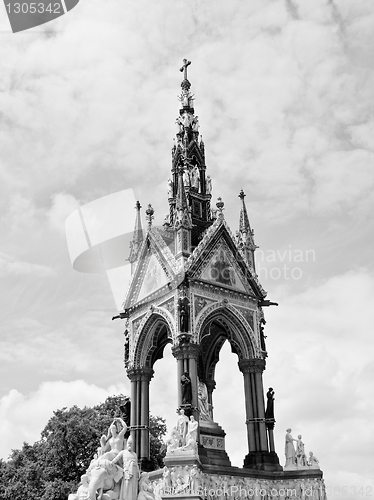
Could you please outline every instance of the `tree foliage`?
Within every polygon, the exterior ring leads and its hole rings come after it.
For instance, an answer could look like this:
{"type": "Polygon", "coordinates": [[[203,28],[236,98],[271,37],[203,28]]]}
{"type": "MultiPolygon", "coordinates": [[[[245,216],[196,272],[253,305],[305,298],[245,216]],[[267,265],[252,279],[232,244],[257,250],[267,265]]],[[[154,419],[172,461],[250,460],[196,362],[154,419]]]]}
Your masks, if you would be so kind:
{"type": "MultiPolygon", "coordinates": [[[[100,436],[106,432],[114,417],[121,416],[119,407],[125,397],[121,395],[107,398],[105,402],[92,408],[74,406],[70,409],[64,408],[55,411],[42,432],[40,440],[32,445],[25,443],[21,450],[13,450],[7,462],[0,460],[0,500],[66,500],[70,492],[76,491],[81,475],[85,472],[94,456],[99,445],[100,436]]],[[[165,419],[150,415],[150,451],[152,464],[155,469],[162,466],[161,439],[166,432],[165,419]]]]}

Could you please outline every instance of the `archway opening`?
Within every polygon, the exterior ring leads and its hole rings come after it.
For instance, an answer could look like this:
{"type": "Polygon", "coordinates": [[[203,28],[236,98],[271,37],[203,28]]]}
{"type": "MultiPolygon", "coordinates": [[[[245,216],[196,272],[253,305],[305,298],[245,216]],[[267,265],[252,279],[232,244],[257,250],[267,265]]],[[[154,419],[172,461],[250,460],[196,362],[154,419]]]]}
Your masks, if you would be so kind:
{"type": "Polygon", "coordinates": [[[220,351],[219,357],[219,361],[216,366],[215,373],[216,388],[213,393],[214,421],[218,423],[226,432],[225,442],[227,454],[229,455],[232,465],[242,467],[244,457],[247,452],[247,438],[245,420],[245,402],[243,376],[238,367],[238,356],[232,352],[229,342],[225,341],[220,351]]]}
{"type": "Polygon", "coordinates": [[[154,375],[151,381],[150,388],[150,413],[154,416],[158,416],[162,417],[166,420],[167,430],[168,434],[176,422],[176,407],[178,399],[178,394],[177,367],[176,360],[172,354],[170,342],[163,347],[162,360],[156,361],[153,367],[154,371],[154,375]]]}

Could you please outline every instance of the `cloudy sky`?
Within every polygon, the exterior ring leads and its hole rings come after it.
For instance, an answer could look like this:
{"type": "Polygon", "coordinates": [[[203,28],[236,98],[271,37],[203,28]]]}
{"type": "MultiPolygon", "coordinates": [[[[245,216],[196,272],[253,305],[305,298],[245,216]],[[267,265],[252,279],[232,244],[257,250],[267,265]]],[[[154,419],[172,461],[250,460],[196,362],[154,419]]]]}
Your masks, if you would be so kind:
{"type": "MultiPolygon", "coordinates": [[[[266,387],[273,386],[276,392],[276,445],[280,460],[284,464],[284,433],[289,426],[319,458],[331,499],[373,498],[374,405],[373,270],[374,3],[362,0],[268,0],[234,1],[212,0],[170,1],[81,0],[75,9],[50,24],[12,35],[5,11],[0,9],[0,208],[1,333],[0,338],[0,457],[6,459],[12,449],[37,440],[52,411],[63,406],[98,404],[111,394],[130,392],[123,364],[123,323],[110,321],[117,309],[106,274],[82,274],[72,269],[66,242],[65,219],[77,207],[121,190],[132,189],[143,206],[153,203],[156,223],[161,224],[167,209],[167,187],[181,78],[179,71],[184,56],[193,62],[188,71],[206,149],[207,165],[213,180],[213,196],[224,198],[226,219],[235,232],[239,214],[238,192],[243,188],[258,249],[257,270],[269,298],[281,305],[266,310],[268,358],[264,381],[266,387]]],[[[240,466],[246,453],[242,378],[226,345],[216,373],[215,418],[227,432],[227,448],[233,464],[240,466]]],[[[152,388],[151,412],[167,416],[169,424],[174,424],[176,382],[166,376],[174,360],[167,348],[164,361],[157,361],[152,388]]],[[[117,217],[133,218],[127,213],[117,217]]]]}

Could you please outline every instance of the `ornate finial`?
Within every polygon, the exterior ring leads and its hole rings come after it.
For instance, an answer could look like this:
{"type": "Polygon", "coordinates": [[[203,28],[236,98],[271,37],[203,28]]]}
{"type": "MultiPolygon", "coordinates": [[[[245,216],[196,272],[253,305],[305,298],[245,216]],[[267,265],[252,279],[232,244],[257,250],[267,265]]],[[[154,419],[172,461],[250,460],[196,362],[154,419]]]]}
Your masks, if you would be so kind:
{"type": "Polygon", "coordinates": [[[218,217],[223,218],[224,202],[223,202],[221,197],[217,197],[218,201],[216,204],[216,206],[218,210],[218,217]]]}
{"type": "Polygon", "coordinates": [[[191,63],[191,61],[186,60],[188,59],[183,59],[183,66],[180,68],[180,72],[184,72],[184,80],[188,80],[187,75],[187,68],[191,63]]]}
{"type": "Polygon", "coordinates": [[[242,188],[238,196],[243,202],[245,196],[246,196],[243,190],[242,188]]]}
{"type": "Polygon", "coordinates": [[[136,201],[136,206],[134,207],[137,211],[141,211],[139,210],[143,207],[141,206],[139,201],[136,201]]]}
{"type": "Polygon", "coordinates": [[[183,62],[184,63],[182,67],[180,69],[181,72],[184,72],[184,79],[181,84],[182,89],[183,91],[188,93],[191,86],[191,85],[187,78],[187,68],[191,63],[191,61],[189,61],[186,59],[184,59],[183,62]]]}
{"type": "Polygon", "coordinates": [[[149,205],[148,203],[148,207],[146,211],[146,217],[148,224],[148,225],[149,230],[152,226],[152,222],[154,218],[154,210],[150,203],[149,205]]]}

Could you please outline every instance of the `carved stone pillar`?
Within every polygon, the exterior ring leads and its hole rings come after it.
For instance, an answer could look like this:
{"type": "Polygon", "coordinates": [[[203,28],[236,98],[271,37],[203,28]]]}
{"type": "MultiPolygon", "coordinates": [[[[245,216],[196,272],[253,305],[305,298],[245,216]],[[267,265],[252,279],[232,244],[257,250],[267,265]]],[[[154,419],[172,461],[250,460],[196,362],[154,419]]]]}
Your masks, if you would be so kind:
{"type": "Polygon", "coordinates": [[[243,372],[245,397],[248,446],[248,454],[245,458],[244,463],[244,468],[249,468],[267,470],[282,470],[279,464],[279,460],[274,450],[274,440],[271,444],[273,449],[269,449],[266,424],[265,419],[265,406],[263,389],[262,374],[266,364],[264,359],[257,358],[241,360],[238,364],[239,368],[243,372]]]}
{"type": "MultiPolygon", "coordinates": [[[[197,378],[197,361],[200,350],[200,346],[196,344],[188,342],[185,342],[173,347],[172,348],[172,353],[177,360],[178,366],[178,406],[187,406],[182,404],[181,378],[182,374],[181,371],[188,373],[191,380],[191,387],[192,397],[189,410],[190,409],[196,420],[198,420],[198,401],[197,378]]],[[[188,415],[188,407],[186,410],[188,415]]]]}
{"type": "Polygon", "coordinates": [[[213,402],[212,393],[216,386],[216,384],[215,380],[211,379],[209,379],[205,381],[205,383],[207,388],[208,396],[208,403],[209,403],[211,408],[212,420],[214,420],[213,409],[213,402]]]}
{"type": "Polygon", "coordinates": [[[149,384],[154,372],[151,368],[133,368],[128,370],[127,374],[131,382],[131,434],[134,446],[134,450],[137,454],[142,470],[149,470],[149,456],[150,452],[149,447],[149,384]]]}

